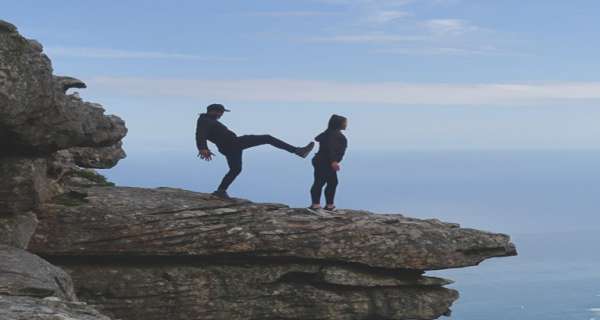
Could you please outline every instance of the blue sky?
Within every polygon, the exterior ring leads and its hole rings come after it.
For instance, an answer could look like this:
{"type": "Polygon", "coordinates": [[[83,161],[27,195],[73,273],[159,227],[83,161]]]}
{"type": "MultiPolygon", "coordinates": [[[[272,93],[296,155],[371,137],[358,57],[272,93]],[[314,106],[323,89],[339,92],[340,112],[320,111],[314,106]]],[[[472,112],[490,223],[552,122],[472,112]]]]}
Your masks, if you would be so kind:
{"type": "Polygon", "coordinates": [[[600,53],[598,12],[600,5],[597,1],[532,0],[528,1],[438,0],[395,0],[154,1],[46,2],[24,0],[4,3],[1,18],[16,24],[25,36],[39,40],[53,61],[56,73],[78,77],[90,86],[80,94],[85,98],[102,104],[110,111],[126,119],[131,132],[126,142],[128,150],[181,150],[193,147],[194,118],[204,105],[221,101],[234,110],[224,121],[240,133],[272,133],[298,144],[304,143],[322,128],[331,112],[347,115],[352,123],[348,134],[355,149],[575,149],[600,147],[600,108],[600,64],[596,61],[600,53]]]}

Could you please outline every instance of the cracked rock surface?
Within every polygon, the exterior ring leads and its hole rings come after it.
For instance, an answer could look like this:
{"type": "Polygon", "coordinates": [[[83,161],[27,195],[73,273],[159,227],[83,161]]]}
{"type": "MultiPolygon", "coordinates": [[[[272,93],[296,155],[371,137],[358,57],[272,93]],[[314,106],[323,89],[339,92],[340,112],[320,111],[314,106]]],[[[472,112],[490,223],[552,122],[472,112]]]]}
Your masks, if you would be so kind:
{"type": "Polygon", "coordinates": [[[77,190],[84,195],[70,205],[47,203],[38,212],[39,226],[29,248],[66,269],[74,279],[79,296],[115,318],[132,319],[231,319],[435,319],[450,312],[450,306],[458,297],[457,291],[443,287],[451,281],[424,276],[424,271],[475,265],[488,258],[515,255],[516,251],[508,236],[470,229],[436,220],[420,220],[397,215],[383,215],[362,211],[342,210],[337,214],[316,215],[305,209],[296,209],[278,204],[260,204],[238,199],[225,201],[206,194],[171,188],[148,189],[123,187],[90,187],[77,190]]]}

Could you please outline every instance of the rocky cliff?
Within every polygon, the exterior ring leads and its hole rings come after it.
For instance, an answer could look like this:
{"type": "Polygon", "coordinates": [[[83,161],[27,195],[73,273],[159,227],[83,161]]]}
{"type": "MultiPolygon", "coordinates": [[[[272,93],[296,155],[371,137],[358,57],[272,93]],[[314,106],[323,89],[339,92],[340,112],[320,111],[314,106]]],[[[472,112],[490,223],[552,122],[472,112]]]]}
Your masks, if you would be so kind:
{"type": "Polygon", "coordinates": [[[77,299],[71,278],[66,272],[37,256],[25,251],[38,222],[37,213],[42,204],[56,199],[69,191],[67,185],[97,184],[100,178],[91,171],[86,170],[87,162],[96,163],[93,155],[100,154],[108,158],[100,163],[109,165],[115,164],[117,159],[124,156],[120,142],[126,133],[124,122],[116,116],[106,116],[101,106],[83,101],[75,94],[67,94],[68,89],[85,87],[82,82],[74,78],[54,76],[50,62],[39,43],[20,36],[15,26],[0,20],[0,320],[52,320],[59,319],[110,320],[93,308],[77,299]],[[102,151],[106,149],[121,151],[110,153],[115,157],[114,162],[102,151]]]}
{"type": "Polygon", "coordinates": [[[0,215],[0,319],[116,319],[131,320],[174,319],[435,319],[448,313],[459,293],[446,287],[452,281],[426,276],[427,271],[476,265],[488,258],[515,255],[516,251],[508,236],[465,228],[436,220],[420,220],[397,215],[382,215],[363,211],[343,210],[336,214],[318,214],[277,204],[261,204],[239,199],[225,201],[206,194],[171,188],[147,189],[114,186],[88,168],[110,168],[125,156],[120,142],[126,133],[124,122],[115,116],[106,116],[99,105],[82,101],[76,94],[67,94],[68,89],[85,87],[84,83],[74,78],[53,76],[50,62],[39,43],[21,37],[11,24],[0,22],[0,215]]]}

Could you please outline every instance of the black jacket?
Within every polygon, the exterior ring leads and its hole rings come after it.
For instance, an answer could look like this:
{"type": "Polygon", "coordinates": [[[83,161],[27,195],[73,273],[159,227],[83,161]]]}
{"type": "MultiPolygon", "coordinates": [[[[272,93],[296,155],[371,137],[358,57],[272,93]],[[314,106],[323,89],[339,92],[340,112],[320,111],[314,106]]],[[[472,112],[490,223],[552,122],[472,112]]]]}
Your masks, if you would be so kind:
{"type": "Polygon", "coordinates": [[[198,117],[196,132],[196,142],[198,150],[207,149],[207,140],[215,144],[221,152],[231,150],[235,145],[237,139],[237,135],[216,119],[204,113],[198,117]]]}
{"type": "Polygon", "coordinates": [[[342,125],[346,118],[334,114],[329,121],[328,129],[323,132],[314,139],[320,143],[319,149],[315,157],[318,161],[325,161],[329,163],[334,162],[341,162],[344,156],[347,146],[347,140],[341,131],[342,125]]]}

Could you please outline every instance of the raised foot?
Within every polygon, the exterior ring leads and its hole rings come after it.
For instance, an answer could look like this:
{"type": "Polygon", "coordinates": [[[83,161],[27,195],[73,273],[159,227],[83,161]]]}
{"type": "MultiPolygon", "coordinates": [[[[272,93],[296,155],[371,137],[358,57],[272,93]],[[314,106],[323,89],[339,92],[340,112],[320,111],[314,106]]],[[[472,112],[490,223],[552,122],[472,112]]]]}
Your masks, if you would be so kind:
{"type": "Polygon", "coordinates": [[[313,149],[315,144],[314,142],[310,142],[310,143],[303,147],[296,149],[298,150],[294,153],[297,155],[301,157],[302,158],[306,158],[308,155],[313,149]]]}

